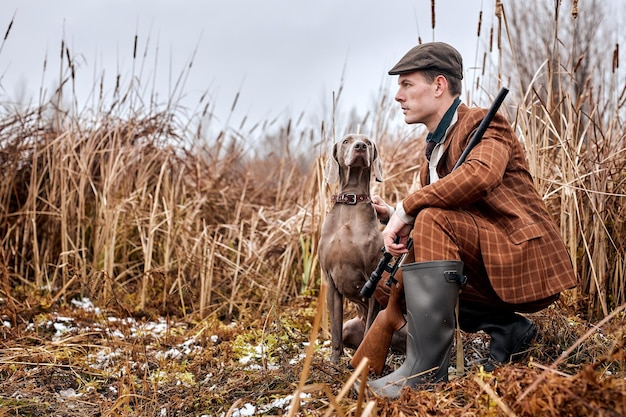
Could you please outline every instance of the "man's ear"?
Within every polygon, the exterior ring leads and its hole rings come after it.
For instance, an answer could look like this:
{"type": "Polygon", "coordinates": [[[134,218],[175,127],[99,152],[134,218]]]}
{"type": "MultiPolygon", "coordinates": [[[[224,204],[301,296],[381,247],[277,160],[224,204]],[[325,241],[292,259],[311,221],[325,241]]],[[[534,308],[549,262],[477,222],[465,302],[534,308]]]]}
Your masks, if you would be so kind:
{"type": "Polygon", "coordinates": [[[436,86],[436,90],[435,92],[437,97],[439,97],[443,95],[447,90],[448,92],[448,82],[447,78],[443,75],[442,76],[441,74],[436,76],[434,82],[436,86]]]}

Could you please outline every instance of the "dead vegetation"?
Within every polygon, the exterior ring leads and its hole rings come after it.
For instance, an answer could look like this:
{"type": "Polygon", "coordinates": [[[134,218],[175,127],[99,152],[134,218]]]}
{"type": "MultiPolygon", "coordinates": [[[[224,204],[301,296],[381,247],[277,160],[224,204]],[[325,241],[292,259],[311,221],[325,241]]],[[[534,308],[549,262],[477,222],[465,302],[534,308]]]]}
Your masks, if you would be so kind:
{"type": "MultiPolygon", "coordinates": [[[[485,353],[484,335],[463,335],[464,372],[444,385],[425,391],[407,391],[395,402],[353,392],[352,383],[361,373],[348,370],[346,361],[335,367],[327,361],[327,336],[315,247],[331,191],[322,183],[321,164],[335,136],[357,129],[375,138],[384,161],[385,181],[374,188],[388,201],[396,201],[416,186],[422,140],[416,131],[392,124],[393,103],[383,94],[377,108],[360,120],[343,120],[338,105],[317,128],[306,127],[302,121],[264,122],[248,129],[217,125],[205,108],[187,119],[185,110],[170,103],[142,108],[144,101],[131,82],[125,95],[121,84],[90,111],[77,111],[72,100],[66,105],[61,87],[55,96],[30,110],[3,102],[0,123],[0,415],[204,416],[281,415],[423,415],[497,416],[626,415],[625,219],[624,82],[617,67],[612,78],[620,95],[602,95],[588,83],[573,97],[560,78],[558,86],[541,84],[567,69],[555,60],[535,70],[538,76],[513,95],[504,109],[524,142],[537,187],[559,224],[582,284],[566,294],[556,305],[534,316],[543,336],[528,353],[527,361],[488,373],[470,366],[471,359],[485,353]],[[562,92],[545,101],[544,91],[562,92]]],[[[491,34],[503,34],[507,16],[498,0],[491,34]]],[[[62,84],[69,85],[75,76],[68,47],[63,44],[66,69],[62,84]]],[[[478,89],[469,88],[468,101],[478,100],[478,89]]],[[[388,362],[390,370],[401,358],[391,357],[388,362]]]]}
{"type": "MultiPolygon", "coordinates": [[[[359,400],[351,384],[358,375],[347,369],[347,359],[337,366],[328,362],[329,348],[320,337],[317,344],[307,345],[309,334],[318,335],[321,314],[316,298],[298,297],[292,305],[253,320],[226,323],[212,318],[196,321],[172,318],[138,319],[130,317],[118,318],[116,312],[97,309],[88,302],[79,302],[35,316],[31,321],[12,328],[3,327],[3,342],[0,351],[0,400],[7,415],[39,415],[62,416],[94,415],[113,416],[287,415],[294,411],[293,397],[299,392],[304,394],[293,415],[355,415],[357,408],[366,409],[373,396],[359,400]]],[[[626,319],[623,309],[596,327],[578,319],[561,304],[534,316],[543,336],[532,348],[525,363],[506,366],[492,373],[468,367],[464,374],[432,390],[404,392],[400,400],[375,399],[375,407],[362,415],[398,416],[403,415],[469,415],[538,416],[589,415],[618,416],[626,412],[624,376],[626,372],[625,346],[626,319]]],[[[466,359],[485,352],[484,335],[465,335],[462,340],[466,359]]],[[[391,367],[403,357],[390,356],[387,364],[391,367]]]]}

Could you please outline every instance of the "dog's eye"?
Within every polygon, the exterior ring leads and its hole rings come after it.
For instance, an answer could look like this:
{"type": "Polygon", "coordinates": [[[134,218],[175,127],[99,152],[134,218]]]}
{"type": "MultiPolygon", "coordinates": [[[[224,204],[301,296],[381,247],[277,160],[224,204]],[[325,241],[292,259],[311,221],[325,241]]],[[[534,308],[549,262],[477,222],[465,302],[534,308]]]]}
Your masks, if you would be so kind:
{"type": "Polygon", "coordinates": [[[348,144],[349,142],[348,138],[347,140],[346,138],[343,142],[343,144],[348,144]]]}

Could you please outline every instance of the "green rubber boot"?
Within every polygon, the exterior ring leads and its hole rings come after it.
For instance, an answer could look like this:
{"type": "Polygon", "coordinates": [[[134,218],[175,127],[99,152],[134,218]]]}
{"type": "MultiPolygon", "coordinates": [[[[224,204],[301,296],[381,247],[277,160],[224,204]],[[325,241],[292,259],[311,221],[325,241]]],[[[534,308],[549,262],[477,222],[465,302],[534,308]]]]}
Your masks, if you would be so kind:
{"type": "Polygon", "coordinates": [[[378,395],[394,399],[399,397],[403,387],[415,387],[422,384],[429,384],[447,380],[449,362],[455,327],[455,308],[458,298],[460,286],[465,283],[465,278],[462,274],[464,264],[460,261],[432,261],[407,264],[402,267],[407,313],[407,344],[405,361],[396,371],[377,380],[368,381],[369,387],[378,395]]]}

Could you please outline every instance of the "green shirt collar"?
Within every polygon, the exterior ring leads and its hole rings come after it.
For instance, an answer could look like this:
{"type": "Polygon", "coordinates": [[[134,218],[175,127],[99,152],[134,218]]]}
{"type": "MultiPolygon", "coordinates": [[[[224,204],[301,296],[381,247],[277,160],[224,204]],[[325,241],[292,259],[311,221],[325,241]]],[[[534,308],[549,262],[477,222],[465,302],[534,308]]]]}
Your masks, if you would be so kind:
{"type": "Polygon", "coordinates": [[[446,112],[434,132],[428,133],[426,141],[429,142],[441,143],[452,121],[457,108],[462,101],[457,97],[454,101],[450,107],[446,112]]]}

